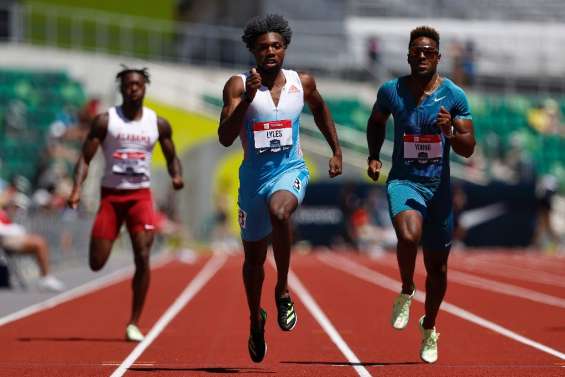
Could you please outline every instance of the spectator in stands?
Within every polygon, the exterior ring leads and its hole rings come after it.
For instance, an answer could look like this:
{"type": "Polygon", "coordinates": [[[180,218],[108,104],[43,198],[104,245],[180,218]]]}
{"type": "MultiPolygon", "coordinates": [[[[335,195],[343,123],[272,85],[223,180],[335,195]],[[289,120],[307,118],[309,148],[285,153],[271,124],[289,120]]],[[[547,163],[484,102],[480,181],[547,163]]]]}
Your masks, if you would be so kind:
{"type": "Polygon", "coordinates": [[[472,86],[475,82],[476,72],[476,48],[474,40],[466,40],[461,59],[462,61],[462,66],[464,81],[464,85],[468,86],[472,86]]]}
{"type": "Polygon", "coordinates": [[[465,82],[465,78],[463,61],[463,50],[464,48],[462,44],[459,40],[455,39],[448,45],[449,56],[451,59],[452,68],[450,78],[458,85],[464,86],[465,82]]]}
{"type": "Polygon", "coordinates": [[[380,255],[384,250],[394,246],[396,238],[389,219],[388,218],[388,212],[384,196],[377,190],[369,190],[366,196],[358,196],[353,185],[347,185],[342,192],[342,209],[346,222],[347,238],[353,248],[363,253],[368,253],[372,255],[380,255]]]}
{"type": "Polygon", "coordinates": [[[528,121],[531,127],[540,133],[545,134],[552,134],[565,136],[565,129],[560,121],[562,116],[558,102],[552,98],[548,98],[540,105],[533,108],[528,111],[528,121]]]}
{"type": "MultiPolygon", "coordinates": [[[[347,244],[342,246],[356,248],[356,242],[353,235],[354,232],[352,226],[351,219],[353,218],[353,214],[361,205],[361,199],[356,189],[356,185],[351,182],[346,182],[342,187],[339,197],[339,203],[343,216],[343,225],[346,233],[342,235],[343,240],[340,237],[340,241],[344,241],[347,244]]],[[[336,242],[337,247],[342,242],[336,242]]]]}
{"type": "Polygon", "coordinates": [[[157,207],[155,210],[154,218],[155,220],[155,234],[163,238],[163,240],[172,251],[176,251],[182,246],[182,242],[184,238],[183,233],[182,225],[169,216],[163,208],[157,207]]]}
{"type": "Polygon", "coordinates": [[[467,230],[464,226],[461,221],[461,215],[464,209],[467,202],[467,197],[463,188],[461,184],[455,184],[452,186],[453,196],[453,247],[455,250],[463,248],[467,230]]]}
{"type": "Polygon", "coordinates": [[[473,85],[475,80],[476,70],[475,64],[476,62],[476,50],[474,41],[468,40],[463,44],[457,40],[453,40],[449,46],[449,55],[452,61],[452,68],[451,79],[457,84],[461,86],[466,86],[473,85]]]}
{"type": "Polygon", "coordinates": [[[349,226],[350,236],[354,243],[355,248],[360,252],[375,255],[381,254],[384,250],[381,242],[382,234],[381,228],[373,222],[369,210],[366,205],[363,205],[354,210],[349,219],[349,226]]]}
{"type": "Polygon", "coordinates": [[[51,124],[47,136],[47,144],[44,158],[42,158],[40,163],[37,183],[38,189],[48,191],[53,202],[51,206],[55,208],[63,208],[70,191],[72,184],[72,180],[71,176],[74,165],[80,154],[81,146],[88,132],[90,123],[98,110],[99,102],[97,99],[91,99],[79,110],[73,107],[69,107],[58,115],[58,119],[51,124]],[[65,200],[60,200],[63,195],[65,200]]]}
{"type": "Polygon", "coordinates": [[[388,205],[385,194],[384,196],[380,189],[376,189],[369,190],[366,200],[366,206],[370,216],[371,222],[378,230],[378,240],[379,246],[385,250],[392,250],[395,248],[397,239],[392,222],[389,216],[388,205]]]}
{"type": "Polygon", "coordinates": [[[38,288],[46,290],[59,292],[65,289],[65,285],[58,279],[50,273],[49,264],[49,249],[46,240],[39,234],[30,233],[20,224],[13,223],[10,214],[25,206],[29,199],[23,194],[18,192],[14,194],[9,194],[8,202],[4,203],[0,211],[0,246],[9,254],[27,254],[32,255],[35,259],[39,268],[40,278],[38,282],[38,288]]]}
{"type": "Polygon", "coordinates": [[[551,217],[554,197],[558,190],[558,182],[555,176],[550,175],[546,175],[539,178],[536,187],[537,213],[536,225],[532,244],[537,247],[550,253],[554,252],[560,245],[560,239],[553,225],[551,217]]]}
{"type": "Polygon", "coordinates": [[[483,181],[487,173],[487,169],[488,163],[487,159],[481,147],[482,146],[477,144],[474,155],[464,161],[465,169],[465,175],[472,181],[483,181]]]}
{"type": "MultiPolygon", "coordinates": [[[[215,208],[212,218],[211,241],[212,249],[229,253],[241,250],[241,244],[237,238],[234,235],[231,229],[229,220],[231,217],[229,210],[229,197],[222,192],[218,192],[214,200],[215,208]]],[[[226,187],[225,184],[219,187],[226,187]]]]}
{"type": "Polygon", "coordinates": [[[369,63],[368,68],[373,76],[374,80],[378,82],[382,80],[381,66],[381,52],[380,41],[377,36],[370,36],[367,41],[367,55],[369,63]]]}

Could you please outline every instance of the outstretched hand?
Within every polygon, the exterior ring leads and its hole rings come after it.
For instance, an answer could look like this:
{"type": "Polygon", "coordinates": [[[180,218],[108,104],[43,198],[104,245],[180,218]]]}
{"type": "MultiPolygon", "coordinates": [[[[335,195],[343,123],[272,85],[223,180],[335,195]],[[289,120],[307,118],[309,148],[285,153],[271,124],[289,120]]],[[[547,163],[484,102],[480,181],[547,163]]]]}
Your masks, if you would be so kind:
{"type": "Polygon", "coordinates": [[[246,80],[245,93],[245,97],[250,103],[254,98],[258,89],[261,87],[262,81],[261,75],[257,72],[256,68],[252,67],[250,73],[246,80]]]}
{"type": "Polygon", "coordinates": [[[367,172],[368,176],[374,181],[376,182],[379,178],[380,174],[380,171],[382,167],[382,162],[378,160],[370,160],[368,163],[368,167],[367,172]]]}

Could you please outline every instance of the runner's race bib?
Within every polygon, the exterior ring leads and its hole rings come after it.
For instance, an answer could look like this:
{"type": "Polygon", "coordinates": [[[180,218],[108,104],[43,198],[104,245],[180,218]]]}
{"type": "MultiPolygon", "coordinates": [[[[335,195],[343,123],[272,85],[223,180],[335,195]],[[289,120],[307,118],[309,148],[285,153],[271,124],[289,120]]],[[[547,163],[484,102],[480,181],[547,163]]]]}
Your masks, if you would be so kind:
{"type": "Polygon", "coordinates": [[[113,174],[134,176],[147,175],[148,171],[146,156],[145,151],[121,149],[113,152],[113,163],[112,170],[113,174]]]}
{"type": "Polygon", "coordinates": [[[253,130],[255,146],[256,151],[260,154],[266,152],[277,152],[289,149],[293,145],[292,136],[292,122],[289,120],[276,120],[278,121],[258,122],[253,124],[253,130]]]}
{"type": "Polygon", "coordinates": [[[441,137],[439,134],[429,135],[408,135],[404,135],[404,156],[405,162],[409,164],[416,163],[422,164],[435,163],[441,161],[443,151],[441,137]]]}

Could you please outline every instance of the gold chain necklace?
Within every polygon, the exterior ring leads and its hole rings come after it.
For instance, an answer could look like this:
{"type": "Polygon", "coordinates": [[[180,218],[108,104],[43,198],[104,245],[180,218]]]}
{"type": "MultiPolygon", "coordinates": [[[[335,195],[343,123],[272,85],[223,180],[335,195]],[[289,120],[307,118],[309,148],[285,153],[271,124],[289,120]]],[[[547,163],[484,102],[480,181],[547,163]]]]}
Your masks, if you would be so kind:
{"type": "Polygon", "coordinates": [[[423,93],[428,96],[432,94],[437,88],[440,85],[438,85],[440,78],[439,74],[438,74],[431,89],[427,91],[425,90],[424,89],[423,93]]]}

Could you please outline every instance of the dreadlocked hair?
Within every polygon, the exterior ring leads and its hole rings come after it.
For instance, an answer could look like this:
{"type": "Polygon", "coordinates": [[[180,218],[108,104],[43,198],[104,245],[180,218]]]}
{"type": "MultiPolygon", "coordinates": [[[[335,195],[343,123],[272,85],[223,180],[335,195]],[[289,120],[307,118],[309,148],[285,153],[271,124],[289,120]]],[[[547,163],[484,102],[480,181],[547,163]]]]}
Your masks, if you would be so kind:
{"type": "Polygon", "coordinates": [[[121,65],[123,69],[119,72],[117,73],[116,78],[117,81],[120,81],[120,83],[123,83],[124,78],[130,73],[137,73],[143,76],[146,84],[150,84],[150,76],[148,70],[149,69],[145,67],[143,68],[132,68],[127,66],[123,64],[121,64],[121,65]]]}
{"type": "Polygon", "coordinates": [[[251,19],[244,28],[244,32],[242,36],[243,41],[249,50],[253,49],[257,38],[261,35],[266,33],[273,32],[280,34],[283,38],[285,43],[285,48],[290,44],[292,36],[292,31],[286,19],[280,15],[276,14],[268,14],[264,16],[258,16],[251,19]]]}
{"type": "Polygon", "coordinates": [[[413,41],[421,37],[426,37],[431,39],[435,41],[437,45],[438,49],[440,44],[440,39],[439,34],[435,29],[429,26],[420,26],[418,27],[417,27],[411,31],[410,36],[409,46],[411,45],[413,41]]]}

